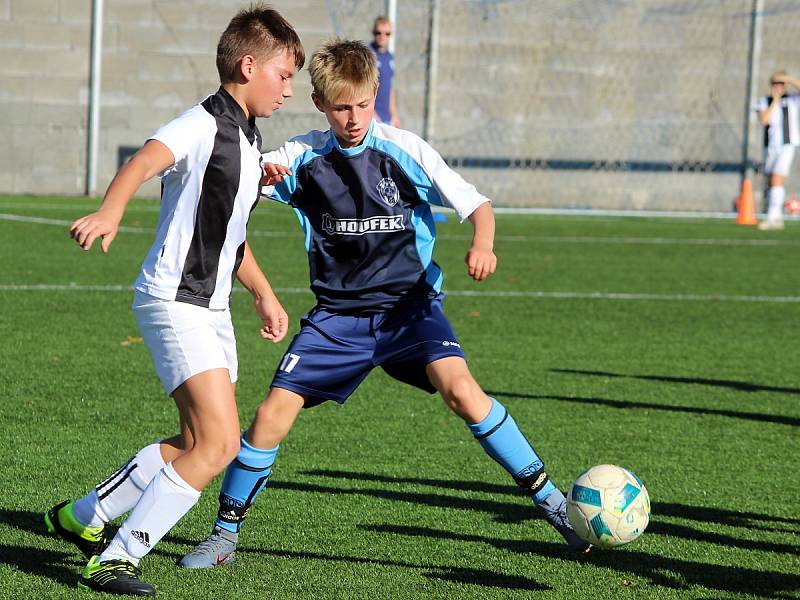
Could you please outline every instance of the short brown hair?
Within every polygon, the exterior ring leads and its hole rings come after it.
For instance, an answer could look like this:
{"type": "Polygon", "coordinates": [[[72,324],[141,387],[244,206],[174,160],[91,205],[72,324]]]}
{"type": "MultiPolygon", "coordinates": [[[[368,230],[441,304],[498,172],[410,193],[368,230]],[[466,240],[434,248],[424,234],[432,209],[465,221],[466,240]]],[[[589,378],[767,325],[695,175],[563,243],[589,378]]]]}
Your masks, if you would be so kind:
{"type": "Polygon", "coordinates": [[[305,53],[299,38],[292,26],[275,10],[268,6],[260,3],[241,10],[234,16],[221,36],[217,48],[216,63],[221,83],[228,83],[237,81],[237,67],[243,56],[250,54],[260,61],[267,60],[280,51],[286,50],[294,56],[296,68],[301,69],[305,61],[305,53]]]}
{"type": "Polygon", "coordinates": [[[368,89],[373,92],[377,88],[379,75],[375,55],[362,41],[344,40],[337,38],[325,42],[313,53],[309,66],[309,70],[313,92],[320,100],[330,102],[344,93],[353,93],[368,89]]]}

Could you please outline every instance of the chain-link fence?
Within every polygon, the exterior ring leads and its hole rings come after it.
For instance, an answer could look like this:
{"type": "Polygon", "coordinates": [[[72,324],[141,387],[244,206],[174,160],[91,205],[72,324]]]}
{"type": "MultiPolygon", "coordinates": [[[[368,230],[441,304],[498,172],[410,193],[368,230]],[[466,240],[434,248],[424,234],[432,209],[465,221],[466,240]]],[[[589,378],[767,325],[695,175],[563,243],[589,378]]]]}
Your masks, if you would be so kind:
{"type": "MultiPolygon", "coordinates": [[[[754,0],[397,0],[395,31],[396,87],[403,126],[427,137],[452,164],[499,205],[517,206],[695,210],[728,210],[739,189],[745,127],[749,46],[754,0]]],[[[88,90],[90,3],[82,0],[0,0],[0,38],[6,60],[0,62],[0,108],[8,117],[0,126],[7,140],[0,164],[0,192],[81,193],[84,182],[88,90]]],[[[237,0],[105,0],[101,98],[99,192],[117,169],[119,150],[138,146],[153,130],[215,88],[214,52],[218,35],[241,2],[237,0]]],[[[331,34],[369,40],[373,17],[386,12],[385,0],[272,0],[296,27],[309,53],[331,34]]],[[[769,74],[779,67],[800,75],[800,1],[762,0],[756,91],[765,95],[769,74]]],[[[326,123],[310,102],[307,74],[298,75],[295,97],[273,119],[260,123],[267,147],[326,123]]],[[[749,157],[757,163],[761,158],[761,131],[755,119],[751,127],[749,157]]],[[[790,195],[799,191],[800,177],[786,182],[790,195]]]]}
{"type": "MultiPolygon", "coordinates": [[[[748,82],[748,55],[754,4],[753,0],[600,2],[584,0],[542,2],[502,1],[440,2],[437,86],[430,140],[440,151],[491,194],[509,204],[547,206],[730,210],[743,166],[748,82]]],[[[765,0],[760,18],[760,49],[755,67],[757,94],[766,94],[769,74],[779,66],[795,73],[800,69],[800,45],[794,43],[800,31],[800,1],[765,0]]],[[[412,23],[428,23],[426,11],[432,2],[419,1],[414,12],[404,3],[409,22],[399,16],[399,85],[412,93],[401,95],[401,107],[419,116],[425,113],[415,100],[423,95],[424,36],[431,34],[416,26],[412,40],[402,37],[412,23]]],[[[748,157],[757,164],[762,159],[760,125],[752,122],[748,157]]]]}

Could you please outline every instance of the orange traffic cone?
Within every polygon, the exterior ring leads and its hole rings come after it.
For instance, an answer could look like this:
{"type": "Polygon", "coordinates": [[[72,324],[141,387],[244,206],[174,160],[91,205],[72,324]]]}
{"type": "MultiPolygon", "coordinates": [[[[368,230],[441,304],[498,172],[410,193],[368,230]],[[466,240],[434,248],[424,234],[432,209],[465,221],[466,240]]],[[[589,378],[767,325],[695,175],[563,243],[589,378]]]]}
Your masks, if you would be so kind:
{"type": "Polygon", "coordinates": [[[757,224],[752,187],[751,179],[747,178],[743,181],[741,193],[738,199],[738,214],[736,222],[742,225],[753,225],[757,224]]]}

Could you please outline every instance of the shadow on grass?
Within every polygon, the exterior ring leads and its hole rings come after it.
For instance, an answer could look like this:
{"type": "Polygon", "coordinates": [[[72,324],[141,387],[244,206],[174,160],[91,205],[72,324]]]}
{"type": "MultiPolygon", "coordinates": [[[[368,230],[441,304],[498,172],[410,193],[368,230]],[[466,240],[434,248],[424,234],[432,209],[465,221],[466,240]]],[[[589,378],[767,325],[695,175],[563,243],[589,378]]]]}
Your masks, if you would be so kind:
{"type": "MultiPolygon", "coordinates": [[[[425,577],[448,582],[511,590],[543,591],[552,589],[552,587],[523,576],[509,575],[486,569],[441,565],[428,565],[405,561],[365,557],[332,555],[314,552],[258,548],[238,545],[236,554],[243,553],[263,554],[279,558],[310,560],[339,563],[370,565],[377,565],[422,571],[425,577]]],[[[178,538],[170,538],[174,542],[194,546],[196,542],[178,538]]],[[[564,557],[563,550],[560,558],[564,557]]]]}
{"type": "Polygon", "coordinates": [[[683,377],[659,375],[625,374],[612,372],[569,369],[557,369],[550,369],[551,372],[615,378],[627,378],[653,381],[722,387],[745,392],[773,392],[785,394],[800,394],[800,388],[771,386],[739,381],[703,378],[683,377]]]}
{"type": "MultiPolygon", "coordinates": [[[[84,558],[77,552],[71,553],[33,547],[26,547],[10,544],[0,544],[0,561],[22,572],[48,578],[53,581],[72,588],[76,585],[79,570],[84,564],[84,558]]],[[[31,533],[43,535],[48,535],[43,520],[43,513],[27,511],[0,509],[0,525],[10,526],[31,533]]]]}
{"type": "MultiPolygon", "coordinates": [[[[694,585],[727,592],[737,591],[769,598],[780,592],[800,589],[800,576],[771,571],[724,566],[662,557],[629,549],[612,551],[596,551],[587,560],[598,566],[639,575],[658,585],[679,590],[694,585]]],[[[497,588],[542,591],[551,587],[531,579],[477,568],[430,565],[387,559],[329,555],[321,553],[272,550],[240,546],[240,551],[267,554],[280,557],[361,564],[370,564],[419,570],[428,578],[497,588]]],[[[504,502],[461,498],[440,494],[349,488],[298,483],[275,482],[272,487],[288,490],[334,494],[346,493],[425,505],[488,512],[507,522],[521,522],[536,514],[526,502],[504,502]]],[[[26,573],[43,576],[68,587],[73,587],[84,560],[75,549],[70,553],[27,547],[0,544],[0,560],[26,573]]],[[[362,527],[378,533],[485,543],[505,551],[536,554],[557,559],[572,559],[572,553],[562,544],[535,541],[505,540],[429,528],[387,525],[362,527]]],[[[653,513],[732,526],[754,528],[751,519],[796,524],[800,520],[686,505],[655,503],[653,513]]],[[[510,486],[421,478],[400,478],[353,472],[316,470],[305,474],[342,480],[356,480],[427,485],[437,488],[520,495],[516,489],[510,486]]],[[[647,532],[753,550],[798,554],[798,548],[790,545],[741,540],[728,536],[700,531],[681,525],[662,523],[655,520],[647,532]]],[[[66,544],[47,534],[39,512],[0,509],[0,523],[66,544]]],[[[193,547],[193,541],[168,535],[164,541],[193,547]]],[[[179,555],[155,549],[154,553],[177,559],[179,555]]]]}
{"type": "MultiPolygon", "coordinates": [[[[800,555],[800,546],[796,545],[741,539],[728,535],[696,529],[688,526],[664,522],[656,519],[651,521],[646,530],[648,534],[655,534],[707,543],[716,544],[721,546],[749,550],[789,554],[800,555]]],[[[658,505],[653,505],[653,511],[658,510],[658,505]]]]}
{"type": "Polygon", "coordinates": [[[603,406],[618,409],[642,409],[712,415],[794,426],[800,426],[800,418],[796,417],[739,411],[661,404],[657,403],[639,402],[615,400],[592,397],[582,397],[551,395],[539,395],[499,391],[487,391],[488,395],[497,397],[516,398],[536,400],[551,400],[603,406]]]}
{"type": "MultiPolygon", "coordinates": [[[[583,560],[596,566],[634,574],[647,579],[655,585],[677,590],[687,589],[694,584],[708,589],[734,593],[745,593],[760,597],[773,597],[800,589],[800,576],[772,571],[735,567],[669,558],[629,549],[595,550],[583,560]]],[[[382,526],[362,526],[363,529],[384,535],[389,534],[488,544],[498,549],[518,553],[531,552],[544,557],[563,558],[563,545],[544,542],[497,539],[479,535],[471,535],[430,528],[386,525],[382,526]]]]}
{"type": "Polygon", "coordinates": [[[31,547],[0,544],[0,562],[30,575],[45,577],[55,582],[75,589],[80,569],[84,564],[82,560],[76,560],[75,556],[62,552],[31,547]]]}
{"type": "MultiPolygon", "coordinates": [[[[261,553],[279,557],[361,564],[370,564],[419,570],[428,578],[457,583],[504,589],[513,589],[533,591],[550,590],[548,586],[526,577],[509,575],[485,569],[440,565],[426,565],[394,560],[331,555],[321,553],[274,550],[267,550],[240,545],[238,551],[243,552],[261,553]]],[[[86,561],[77,549],[68,553],[31,547],[0,544],[0,561],[25,573],[45,577],[71,588],[75,587],[80,570],[86,561]]],[[[0,509],[0,524],[43,536],[58,544],[70,545],[47,533],[40,512],[0,509]]],[[[196,545],[196,540],[190,540],[172,535],[166,535],[163,542],[185,545],[188,549],[196,545]]],[[[152,553],[176,560],[183,555],[155,548],[152,553]]]]}
{"type": "MultiPolygon", "coordinates": [[[[417,503],[431,506],[446,507],[486,512],[494,515],[498,522],[519,523],[540,517],[532,508],[523,492],[515,485],[502,485],[471,481],[444,480],[425,478],[388,476],[376,474],[334,470],[308,470],[301,474],[347,481],[366,481],[392,484],[423,485],[442,490],[471,491],[497,495],[501,494],[519,497],[519,501],[508,502],[461,498],[452,496],[391,490],[326,487],[314,484],[275,482],[270,487],[329,493],[349,493],[379,497],[385,499],[417,503]]],[[[734,537],[694,529],[690,527],[659,522],[658,517],[672,517],[696,521],[705,524],[712,523],[727,526],[778,533],[791,533],[800,534],[800,519],[779,517],[750,512],[740,512],[711,507],[698,507],[684,504],[653,502],[652,507],[654,519],[648,528],[648,532],[748,549],[800,555],[800,546],[738,539],[734,537]],[[796,529],[758,523],[796,525],[796,529]]]]}
{"type": "Polygon", "coordinates": [[[310,483],[274,481],[269,484],[270,489],[340,495],[349,494],[382,499],[392,501],[400,501],[427,506],[476,511],[493,514],[498,522],[507,523],[521,523],[539,517],[530,504],[523,498],[514,502],[506,502],[482,499],[472,499],[435,493],[421,493],[410,491],[399,491],[393,490],[319,485],[310,483]]]}
{"type": "MultiPolygon", "coordinates": [[[[0,563],[6,564],[28,574],[45,577],[71,588],[75,588],[81,572],[88,561],[75,546],[47,532],[43,519],[43,512],[35,512],[0,508],[0,526],[8,526],[32,534],[38,535],[57,546],[65,548],[66,552],[12,544],[0,544],[0,563]]],[[[152,554],[178,559],[179,555],[155,549],[152,554]]],[[[168,535],[164,541],[171,541],[168,535]]],[[[113,527],[112,534],[117,530],[113,527]]]]}

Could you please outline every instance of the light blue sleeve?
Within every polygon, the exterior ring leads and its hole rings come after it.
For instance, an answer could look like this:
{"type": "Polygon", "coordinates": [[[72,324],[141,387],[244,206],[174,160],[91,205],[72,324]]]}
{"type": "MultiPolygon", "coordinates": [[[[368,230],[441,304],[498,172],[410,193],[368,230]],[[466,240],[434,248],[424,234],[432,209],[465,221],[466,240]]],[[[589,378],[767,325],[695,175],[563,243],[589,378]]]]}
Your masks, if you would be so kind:
{"type": "Polygon", "coordinates": [[[291,139],[278,149],[262,154],[262,162],[282,165],[290,168],[291,174],[274,186],[262,186],[261,194],[272,200],[289,204],[292,196],[297,188],[297,174],[303,165],[331,150],[331,137],[328,132],[312,131],[306,134],[291,139]]]}
{"type": "Polygon", "coordinates": [[[466,181],[445,163],[444,159],[426,142],[413,133],[377,123],[374,130],[374,144],[377,149],[391,156],[401,167],[414,184],[419,198],[424,202],[453,209],[462,223],[480,205],[491,200],[479,193],[475,187],[466,181]]]}

